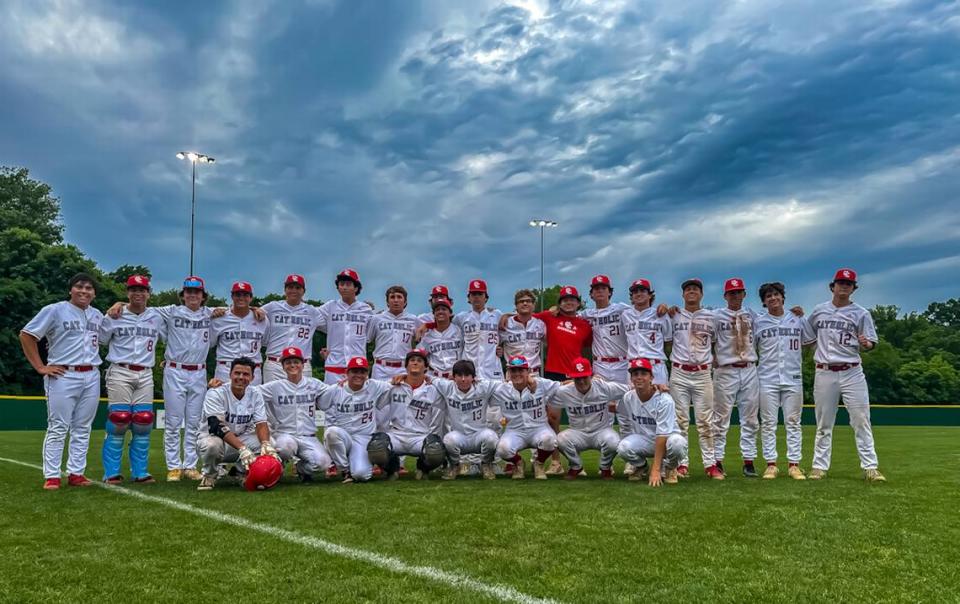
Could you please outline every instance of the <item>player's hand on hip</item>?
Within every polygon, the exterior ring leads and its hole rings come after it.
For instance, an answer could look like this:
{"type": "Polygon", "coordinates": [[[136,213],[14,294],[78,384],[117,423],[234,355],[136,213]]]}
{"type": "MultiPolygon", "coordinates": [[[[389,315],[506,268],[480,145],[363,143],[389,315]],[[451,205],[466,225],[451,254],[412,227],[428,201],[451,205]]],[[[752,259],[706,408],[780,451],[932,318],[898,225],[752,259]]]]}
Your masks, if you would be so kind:
{"type": "Polygon", "coordinates": [[[861,347],[867,350],[873,349],[874,344],[863,335],[862,334],[858,336],[858,340],[861,347]]]}
{"type": "Polygon", "coordinates": [[[211,317],[215,319],[223,316],[227,313],[227,308],[223,307],[219,307],[212,309],[211,317]]]}
{"type": "Polygon", "coordinates": [[[38,373],[43,376],[58,377],[64,375],[66,371],[66,367],[59,365],[45,365],[38,370],[38,373]]]}
{"type": "Polygon", "coordinates": [[[249,467],[256,458],[256,456],[253,451],[248,448],[249,447],[243,446],[239,451],[239,462],[245,471],[249,469],[249,467]]]}
{"type": "Polygon", "coordinates": [[[651,469],[649,477],[648,482],[651,487],[660,487],[662,484],[662,480],[661,475],[659,469],[651,469]]]}
{"type": "Polygon", "coordinates": [[[324,360],[326,360],[329,355],[329,350],[326,348],[321,348],[320,353],[324,360]]]}
{"type": "Polygon", "coordinates": [[[109,308],[106,313],[110,318],[115,319],[119,318],[125,305],[125,303],[118,301],[109,308]]]}

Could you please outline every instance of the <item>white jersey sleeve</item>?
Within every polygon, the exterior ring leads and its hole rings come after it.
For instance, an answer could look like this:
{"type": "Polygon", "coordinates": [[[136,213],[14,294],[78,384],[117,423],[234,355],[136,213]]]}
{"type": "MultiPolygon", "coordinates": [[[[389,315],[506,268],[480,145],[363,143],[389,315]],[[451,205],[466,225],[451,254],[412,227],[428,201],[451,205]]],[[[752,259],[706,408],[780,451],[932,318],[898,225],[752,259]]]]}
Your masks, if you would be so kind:
{"type": "Polygon", "coordinates": [[[99,350],[100,328],[104,317],[100,311],[92,307],[82,309],[67,301],[62,301],[43,307],[40,312],[21,330],[39,340],[48,338],[48,364],[69,366],[90,365],[99,366],[101,362],[99,350]]]}

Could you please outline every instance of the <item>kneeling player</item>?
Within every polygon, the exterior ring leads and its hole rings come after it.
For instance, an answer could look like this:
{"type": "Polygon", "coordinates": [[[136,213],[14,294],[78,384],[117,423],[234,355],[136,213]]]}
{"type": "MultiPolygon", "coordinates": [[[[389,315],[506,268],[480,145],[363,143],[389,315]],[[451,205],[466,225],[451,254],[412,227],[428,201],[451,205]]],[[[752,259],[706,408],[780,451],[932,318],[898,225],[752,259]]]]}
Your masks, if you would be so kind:
{"type": "Polygon", "coordinates": [[[686,454],[686,442],[679,429],[676,419],[675,403],[669,394],[659,391],[654,384],[653,364],[647,359],[630,360],[630,376],[634,389],[626,394],[620,404],[632,425],[631,434],[621,440],[617,452],[626,461],[634,465],[638,470],[628,478],[633,481],[642,480],[647,474],[647,458],[653,456],[653,463],[649,470],[649,485],[655,487],[660,486],[663,481],[672,484],[677,482],[677,467],[686,454]],[[666,478],[662,479],[662,470],[666,470],[666,478]]]}
{"type": "Polygon", "coordinates": [[[547,402],[553,397],[559,387],[559,383],[537,377],[532,377],[525,356],[511,357],[507,364],[509,382],[498,385],[494,397],[500,406],[506,426],[497,447],[497,454],[506,461],[513,464],[512,479],[524,479],[524,466],[518,451],[528,448],[536,448],[533,466],[535,478],[541,480],[547,479],[544,463],[557,448],[557,436],[548,422],[547,402]]]}
{"type": "Polygon", "coordinates": [[[260,455],[278,455],[271,442],[265,403],[259,390],[248,387],[254,378],[256,366],[253,360],[243,357],[231,361],[230,384],[217,387],[208,391],[204,403],[203,414],[210,433],[199,437],[198,448],[204,472],[197,490],[211,490],[215,486],[219,463],[239,463],[245,471],[257,456],[252,449],[258,449],[260,455]]]}
{"type": "Polygon", "coordinates": [[[330,464],[330,457],[316,436],[316,422],[315,411],[318,399],[332,387],[313,377],[305,377],[303,373],[306,362],[304,355],[298,347],[287,347],[280,354],[280,363],[287,379],[275,380],[258,387],[263,396],[270,425],[280,458],[285,464],[295,457],[299,460],[296,465],[297,474],[303,482],[311,482],[315,474],[323,472],[330,464]]]}
{"type": "Polygon", "coordinates": [[[560,432],[557,438],[559,450],[567,457],[570,466],[565,477],[569,480],[576,479],[583,469],[580,452],[586,450],[600,450],[599,468],[602,479],[613,479],[612,465],[621,438],[613,428],[613,415],[610,411],[610,401],[619,401],[631,388],[626,385],[594,378],[590,361],[582,357],[573,360],[573,371],[567,374],[575,382],[561,386],[550,404],[553,407],[567,409],[569,428],[560,432]]]}
{"type": "Polygon", "coordinates": [[[433,384],[446,401],[446,414],[449,430],[443,438],[450,466],[443,479],[454,480],[460,472],[461,454],[479,454],[481,458],[481,473],[484,479],[492,480],[496,478],[493,466],[498,440],[498,434],[488,426],[488,416],[490,405],[490,400],[496,388],[503,383],[498,380],[475,381],[476,371],[474,363],[469,360],[459,360],[452,366],[453,381],[434,377],[433,384]]]}

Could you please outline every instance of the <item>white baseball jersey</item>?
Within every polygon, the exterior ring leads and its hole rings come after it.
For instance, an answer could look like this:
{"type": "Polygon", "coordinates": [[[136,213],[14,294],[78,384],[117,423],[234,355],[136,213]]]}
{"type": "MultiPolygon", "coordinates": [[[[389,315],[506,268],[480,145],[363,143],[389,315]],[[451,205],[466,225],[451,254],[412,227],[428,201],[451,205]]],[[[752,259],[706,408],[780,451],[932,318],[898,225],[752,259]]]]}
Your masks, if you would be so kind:
{"type": "Polygon", "coordinates": [[[816,337],[806,320],[787,311],[778,317],[767,312],[757,316],[754,325],[759,351],[758,378],[763,385],[793,386],[800,387],[802,383],[802,343],[811,341],[816,337]]]}
{"type": "Polygon", "coordinates": [[[621,326],[621,316],[624,311],[630,308],[627,304],[614,302],[602,309],[590,308],[580,311],[579,316],[589,322],[593,331],[592,355],[595,362],[603,358],[627,359],[627,342],[621,326]]]}
{"type": "Polygon", "coordinates": [[[367,331],[367,325],[373,313],[371,307],[364,302],[358,301],[348,305],[341,298],[327,302],[320,307],[320,321],[318,328],[327,334],[327,341],[326,348],[330,352],[324,364],[329,367],[345,367],[351,357],[366,357],[367,331]]]}
{"type": "Polygon", "coordinates": [[[496,349],[499,344],[499,322],[502,312],[498,310],[492,310],[484,309],[479,313],[472,309],[460,312],[453,318],[453,322],[460,327],[463,335],[464,346],[462,358],[474,361],[478,378],[485,379],[503,379],[502,367],[496,353],[496,349]]]}
{"type": "Polygon", "coordinates": [[[434,315],[431,311],[427,313],[422,313],[416,316],[421,325],[422,324],[434,323],[435,319],[434,315]]]}
{"type": "Polygon", "coordinates": [[[814,359],[815,363],[832,364],[857,363],[861,361],[858,335],[864,335],[868,341],[876,343],[878,338],[874,322],[869,311],[856,303],[841,307],[834,306],[831,300],[816,306],[808,319],[809,326],[815,334],[816,344],[814,359]]]}
{"type": "Polygon", "coordinates": [[[280,357],[284,349],[290,347],[297,347],[309,358],[312,354],[313,335],[320,322],[320,308],[302,302],[295,306],[291,306],[284,300],[277,300],[266,304],[260,309],[266,314],[268,326],[265,337],[265,345],[267,357],[280,357]]]}
{"type": "Polygon", "coordinates": [[[208,390],[204,401],[202,419],[205,432],[207,418],[215,416],[227,424],[232,432],[237,436],[254,433],[256,424],[267,422],[266,407],[261,392],[255,387],[247,387],[241,399],[237,399],[228,383],[219,387],[208,390]]]}
{"type": "Polygon", "coordinates": [[[680,432],[676,418],[675,402],[668,393],[655,392],[651,398],[645,402],[641,401],[635,389],[625,395],[620,403],[624,408],[633,425],[631,434],[645,436],[651,440],[658,436],[667,436],[680,432]]]}
{"type": "Polygon", "coordinates": [[[474,435],[485,429],[489,428],[487,420],[487,409],[496,388],[500,386],[501,382],[494,380],[487,380],[475,381],[472,387],[466,392],[461,391],[457,386],[455,381],[442,378],[434,378],[431,382],[444,399],[446,404],[446,419],[448,431],[456,431],[469,437],[474,435]]]}
{"type": "Polygon", "coordinates": [[[124,307],[117,320],[105,315],[100,328],[100,343],[109,346],[106,360],[112,363],[122,363],[151,367],[155,364],[157,340],[164,334],[165,323],[162,314],[154,308],[148,307],[140,314],[136,314],[124,307]]]}
{"type": "Polygon", "coordinates": [[[417,317],[411,313],[404,311],[397,315],[385,310],[370,317],[367,329],[368,340],[374,343],[375,347],[373,355],[375,359],[403,362],[407,353],[411,350],[415,332],[420,323],[417,317]]]}
{"type": "Polygon", "coordinates": [[[717,362],[720,366],[743,362],[756,363],[758,357],[756,349],[754,322],[756,314],[752,309],[741,309],[736,311],[725,308],[713,310],[715,334],[715,346],[717,362]]]}
{"type": "Polygon", "coordinates": [[[628,392],[633,390],[630,386],[609,381],[594,379],[591,383],[591,387],[586,394],[581,394],[576,388],[574,383],[567,384],[560,387],[549,404],[554,407],[566,409],[568,415],[570,428],[587,433],[595,433],[613,426],[614,414],[609,411],[610,402],[619,400],[628,392]]]}
{"type": "Polygon", "coordinates": [[[326,426],[342,428],[352,435],[372,435],[376,430],[376,410],[390,404],[388,394],[391,389],[390,382],[368,379],[360,390],[355,391],[347,384],[332,387],[319,398],[318,407],[325,412],[326,426]]]}
{"type": "Polygon", "coordinates": [[[185,305],[169,305],[155,308],[165,320],[165,338],[166,344],[164,356],[166,361],[192,365],[205,365],[211,342],[211,319],[212,309],[202,306],[196,311],[192,311],[185,305]]]}
{"type": "Polygon", "coordinates": [[[546,325],[542,320],[532,317],[524,324],[516,320],[516,316],[510,316],[506,322],[505,328],[500,331],[499,335],[505,359],[515,356],[525,356],[532,371],[539,369],[541,364],[541,348],[546,336],[546,325]]]}
{"type": "Polygon", "coordinates": [[[668,315],[658,316],[656,308],[650,307],[641,311],[631,307],[623,311],[621,318],[621,326],[626,338],[628,359],[634,359],[641,358],[667,360],[663,343],[673,341],[673,323],[668,315]]]}
{"type": "Polygon", "coordinates": [[[303,377],[296,384],[288,379],[276,380],[256,387],[261,393],[265,401],[268,420],[273,431],[300,436],[314,436],[316,432],[315,412],[318,399],[329,389],[333,387],[311,377],[303,377]]]}
{"type": "Polygon", "coordinates": [[[405,382],[391,388],[389,395],[389,403],[391,411],[391,417],[388,423],[388,428],[391,434],[399,437],[412,439],[430,434],[442,435],[445,415],[445,402],[433,384],[425,382],[415,389],[405,382]]]}
{"type": "Polygon", "coordinates": [[[463,336],[459,327],[452,323],[442,332],[437,328],[433,328],[426,331],[419,345],[428,352],[430,367],[436,373],[449,373],[452,369],[453,364],[463,356],[463,336]]]}
{"type": "Polygon", "coordinates": [[[217,343],[216,356],[217,361],[230,362],[236,358],[245,357],[252,359],[257,363],[262,363],[261,349],[267,326],[267,321],[257,321],[252,311],[240,318],[229,309],[224,315],[211,321],[211,328],[217,343]]]}
{"type": "Polygon", "coordinates": [[[48,343],[48,364],[70,366],[93,365],[98,367],[101,363],[99,351],[99,329],[104,317],[102,313],[92,306],[82,309],[67,301],[61,301],[43,307],[39,312],[22,330],[40,340],[46,336],[48,343]]]}
{"type": "Polygon", "coordinates": [[[531,393],[527,386],[520,392],[510,382],[498,383],[494,392],[493,401],[500,406],[501,412],[506,422],[506,430],[524,430],[548,427],[546,406],[556,393],[560,386],[559,382],[552,381],[537,377],[536,393],[531,393]]]}
{"type": "Polygon", "coordinates": [[[713,362],[712,345],[715,339],[715,331],[712,310],[702,309],[692,313],[682,308],[672,317],[673,331],[673,343],[670,358],[672,362],[681,364],[694,365],[709,365],[713,362]]]}

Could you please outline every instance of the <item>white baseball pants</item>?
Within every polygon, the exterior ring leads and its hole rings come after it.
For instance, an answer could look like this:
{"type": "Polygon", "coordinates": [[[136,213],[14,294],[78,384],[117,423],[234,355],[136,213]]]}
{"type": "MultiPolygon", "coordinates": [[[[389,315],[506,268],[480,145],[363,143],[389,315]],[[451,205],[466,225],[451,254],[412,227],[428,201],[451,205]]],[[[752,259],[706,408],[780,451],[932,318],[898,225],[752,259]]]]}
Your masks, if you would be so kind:
{"type": "Polygon", "coordinates": [[[207,375],[205,369],[189,370],[167,366],[164,368],[163,381],[164,416],[164,434],[163,438],[165,458],[168,470],[183,469],[195,469],[198,461],[197,445],[201,428],[201,416],[204,399],[207,389],[207,375]],[[181,429],[183,429],[182,443],[184,448],[181,462],[181,429]]]}
{"type": "Polygon", "coordinates": [[[100,392],[100,373],[98,369],[84,372],[68,371],[61,377],[44,376],[44,387],[47,400],[47,429],[42,446],[44,479],[60,478],[61,463],[68,433],[70,438],[67,467],[68,473],[81,475],[85,472],[90,433],[97,409],[100,392]]]}
{"type": "Polygon", "coordinates": [[[814,389],[815,411],[817,426],[814,448],[814,457],[812,467],[815,469],[828,470],[831,462],[832,444],[832,433],[835,422],[838,405],[841,397],[849,415],[850,424],[854,431],[856,444],[862,470],[876,469],[878,465],[871,425],[868,388],[862,366],[858,366],[847,370],[834,372],[828,369],[817,369],[815,374],[814,389]]]}
{"type": "MultiPolygon", "coordinates": [[[[648,458],[653,459],[655,455],[655,437],[645,434],[633,434],[621,440],[616,452],[627,462],[635,466],[643,466],[648,458]]],[[[679,466],[681,461],[687,457],[687,441],[682,434],[676,433],[667,436],[665,453],[663,461],[663,470],[673,469],[679,466]]]]}
{"type": "Polygon", "coordinates": [[[724,460],[726,440],[730,425],[734,405],[738,407],[740,427],[740,449],[744,460],[755,460],[757,456],[757,437],[759,429],[759,384],[756,366],[752,364],[746,367],[720,367],[716,369],[714,377],[714,401],[715,415],[714,434],[715,458],[720,461],[724,460]]]}
{"type": "MultiPolygon", "coordinates": [[[[198,448],[202,466],[202,472],[206,475],[217,475],[217,466],[222,463],[235,463],[239,461],[239,450],[228,444],[222,438],[209,434],[202,435],[198,440],[198,448]]],[[[261,443],[255,432],[237,436],[243,444],[255,453],[259,453],[261,443]]]]}
{"type": "Polygon", "coordinates": [[[704,469],[715,465],[714,418],[714,391],[710,368],[699,371],[687,371],[675,366],[670,376],[670,393],[675,402],[676,418],[680,433],[686,444],[680,465],[689,465],[688,452],[688,441],[691,404],[693,407],[704,469]]]}
{"type": "MultiPolygon", "coordinates": [[[[282,363],[275,361],[266,360],[262,367],[263,383],[267,383],[274,381],[282,380],[287,378],[286,372],[283,370],[282,363]]],[[[312,377],[312,367],[309,360],[305,360],[303,367],[303,375],[307,377],[312,377]]]]}
{"type": "Polygon", "coordinates": [[[371,375],[372,379],[384,380],[384,381],[388,380],[397,375],[405,373],[406,371],[404,367],[392,367],[374,363],[372,367],[371,375]]]}
{"type": "MultiPolygon", "coordinates": [[[[628,367],[629,365],[627,361],[616,362],[615,363],[599,361],[594,362],[593,368],[594,374],[602,378],[607,381],[623,384],[629,384],[630,382],[628,367]]],[[[621,437],[629,432],[631,424],[629,414],[624,411],[622,407],[618,405],[616,415],[621,437]]]]}
{"type": "Polygon", "coordinates": [[[298,459],[296,466],[299,473],[307,475],[312,475],[324,472],[331,463],[331,459],[324,447],[315,436],[299,435],[279,432],[273,434],[277,451],[284,463],[292,461],[294,458],[298,459]]]}
{"type": "MultiPolygon", "coordinates": [[[[225,363],[218,361],[215,368],[214,377],[225,384],[230,384],[230,362],[225,363]]],[[[255,367],[253,379],[249,385],[254,386],[262,384],[262,366],[255,367]]]]}
{"type": "Polygon", "coordinates": [[[617,453],[617,448],[621,439],[617,432],[610,427],[596,432],[586,432],[574,429],[568,429],[561,431],[557,437],[557,447],[568,460],[571,469],[583,467],[580,452],[586,450],[600,450],[599,468],[602,470],[610,468],[617,453]]]}
{"type": "Polygon", "coordinates": [[[443,436],[443,442],[451,463],[455,465],[460,463],[462,454],[479,454],[483,463],[492,463],[497,449],[498,439],[497,433],[490,429],[482,429],[470,436],[458,431],[452,431],[443,436]]]}
{"type": "Polygon", "coordinates": [[[533,448],[551,452],[557,448],[557,435],[550,427],[546,427],[518,430],[507,429],[500,438],[496,450],[497,454],[501,459],[508,460],[512,459],[521,451],[528,448],[533,448]]]}
{"type": "Polygon", "coordinates": [[[147,369],[136,371],[112,363],[105,373],[105,383],[107,387],[107,393],[108,403],[119,403],[131,405],[135,404],[152,403],[153,397],[153,374],[152,369],[147,369]]]}
{"type": "Polygon", "coordinates": [[[782,407],[786,435],[787,451],[787,459],[789,463],[799,463],[801,459],[802,436],[801,421],[803,395],[802,386],[791,386],[760,383],[760,428],[763,456],[766,462],[771,463],[776,462],[778,458],[777,445],[777,428],[779,411],[782,407]]]}
{"type": "Polygon", "coordinates": [[[371,437],[371,434],[352,434],[340,427],[333,426],[327,428],[324,433],[324,442],[334,464],[342,471],[349,471],[355,481],[368,481],[372,476],[373,468],[368,457],[367,446],[371,437]]]}

